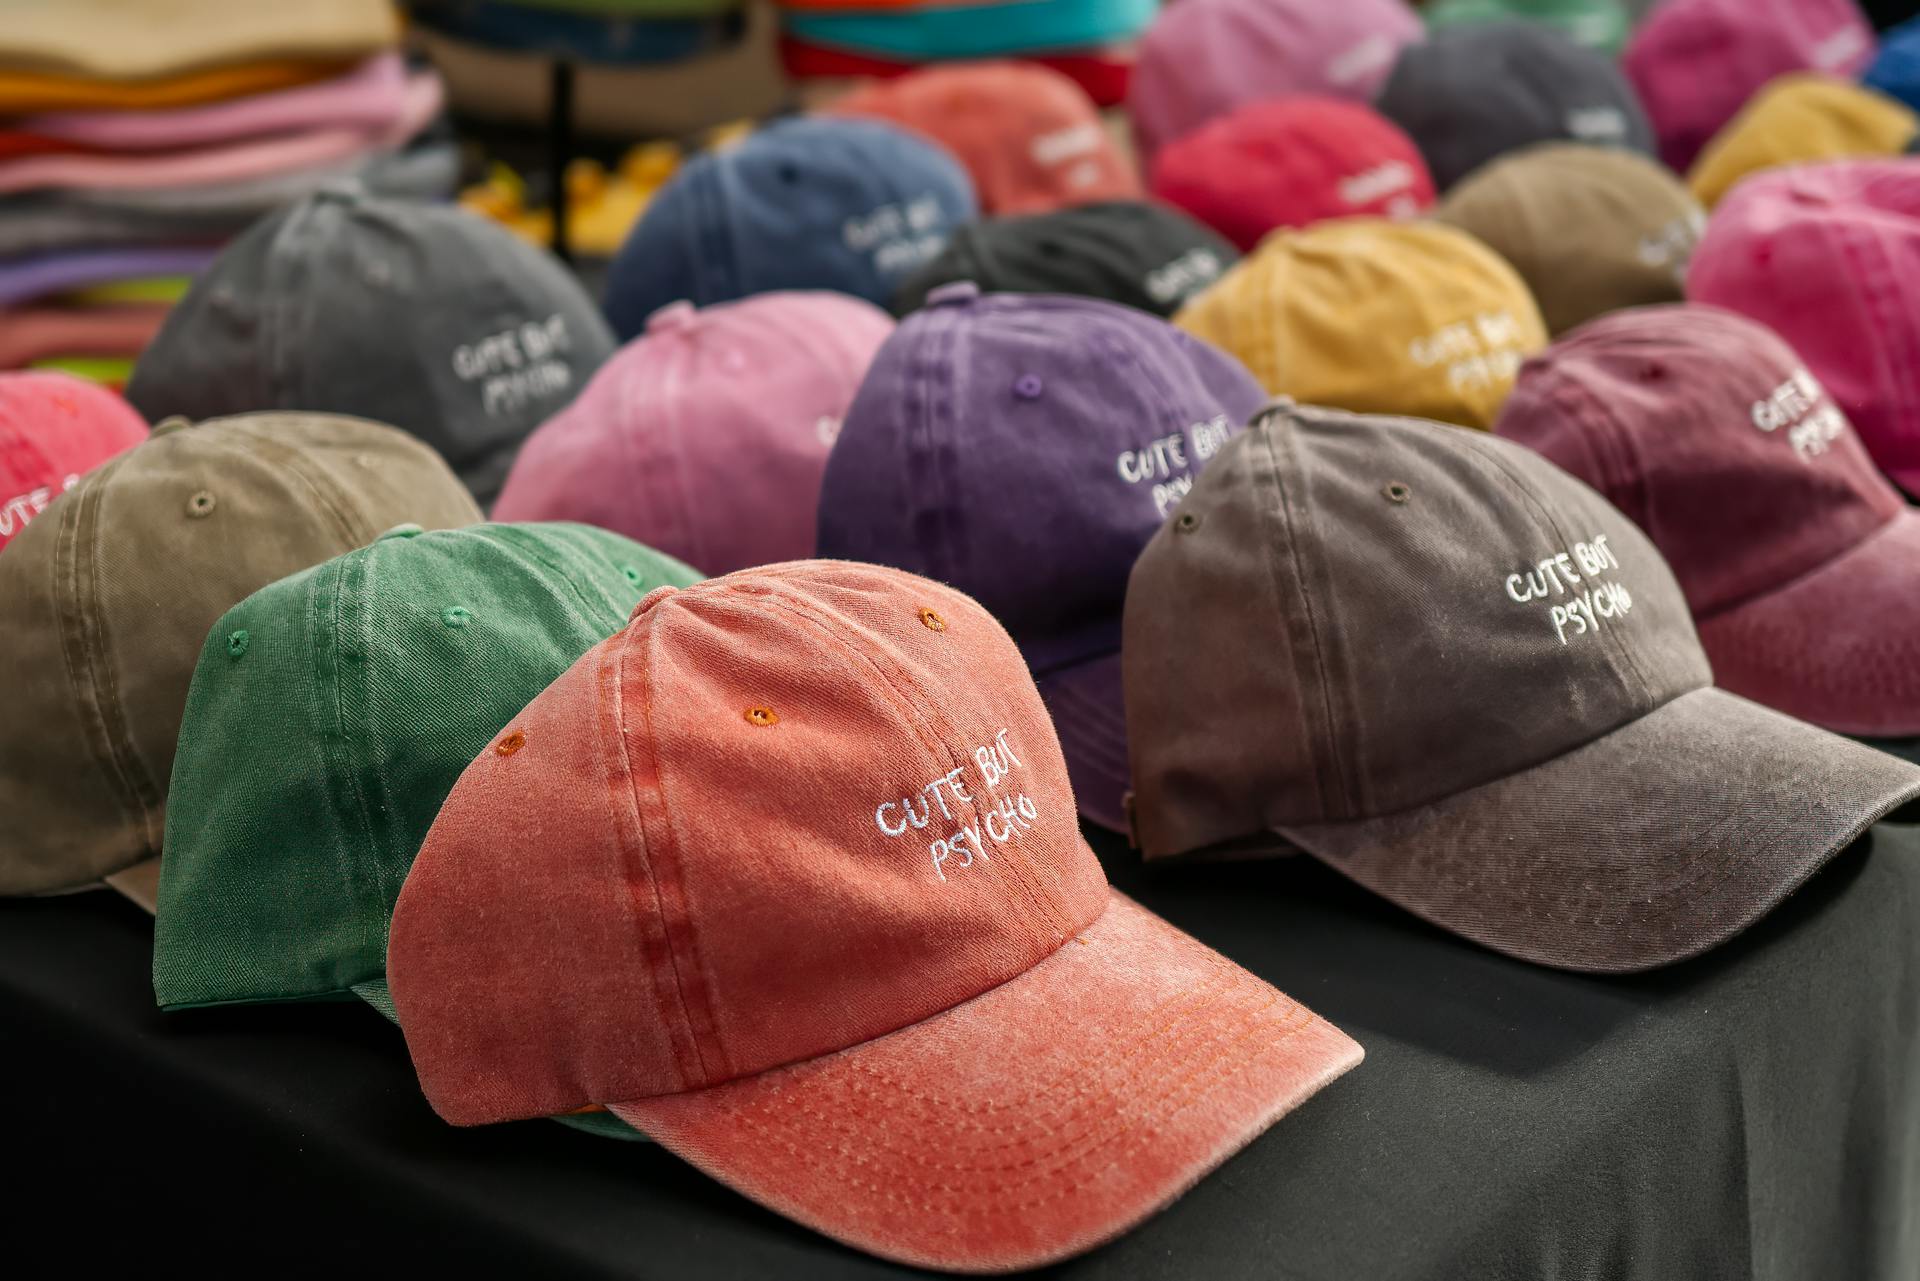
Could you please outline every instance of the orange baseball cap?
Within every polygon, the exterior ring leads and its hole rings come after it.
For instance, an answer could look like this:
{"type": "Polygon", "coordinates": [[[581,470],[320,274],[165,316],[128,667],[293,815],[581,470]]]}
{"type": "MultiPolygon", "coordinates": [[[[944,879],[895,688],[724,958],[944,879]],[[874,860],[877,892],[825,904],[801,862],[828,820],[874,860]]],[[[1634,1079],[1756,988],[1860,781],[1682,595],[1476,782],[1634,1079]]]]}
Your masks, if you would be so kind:
{"type": "Polygon", "coordinates": [[[1007,1271],[1076,1255],[1133,1228],[1363,1056],[1335,1027],[1111,889],[1079,830],[1062,752],[1020,653],[1002,627],[967,595],[896,569],[810,560],[751,570],[643,598],[625,629],[592,650],[524,709],[463,773],[434,823],[399,897],[388,944],[390,991],[425,1093],[441,1117],[469,1125],[603,1107],[761,1204],[846,1243],[897,1261],[967,1272],[1007,1271]]]}
{"type": "Polygon", "coordinates": [[[983,212],[1005,214],[1044,212],[1070,205],[1141,196],[1142,187],[1135,169],[1107,131],[1090,96],[1066,74],[1034,64],[996,61],[931,66],[863,87],[829,105],[829,112],[878,117],[924,134],[952,151],[968,170],[976,186],[983,212]]]}

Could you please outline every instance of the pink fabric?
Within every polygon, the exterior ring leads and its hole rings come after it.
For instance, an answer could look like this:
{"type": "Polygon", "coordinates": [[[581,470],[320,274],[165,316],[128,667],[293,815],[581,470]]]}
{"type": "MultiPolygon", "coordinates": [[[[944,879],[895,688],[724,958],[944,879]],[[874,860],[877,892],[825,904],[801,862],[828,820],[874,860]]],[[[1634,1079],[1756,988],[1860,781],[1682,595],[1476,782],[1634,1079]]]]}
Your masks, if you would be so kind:
{"type": "Polygon", "coordinates": [[[863,300],[824,292],[775,292],[697,310],[682,302],[655,313],[645,333],[619,350],[568,407],[533,433],[518,455],[492,514],[498,521],[571,520],[611,529],[713,574],[812,555],[817,505],[828,453],[869,364],[894,326],[888,315],[863,300]]]}
{"type": "Polygon", "coordinates": [[[1142,166],[1149,166],[1158,149],[1221,114],[1249,102],[1290,94],[1317,94],[1369,102],[1392,68],[1401,48],[1424,37],[1421,21],[1403,0],[1181,0],[1164,8],[1143,37],[1127,99],[1142,166]]]}
{"type": "Polygon", "coordinates": [[[389,51],[371,57],[341,76],[297,87],[194,107],[145,111],[98,111],[49,113],[17,119],[11,126],[19,131],[116,151],[159,150],[226,142],[274,133],[340,128],[376,133],[390,128],[405,113],[407,76],[401,55],[389,51]]]}
{"type": "Polygon", "coordinates": [[[0,552],[22,528],[91,469],[147,439],[147,424],[120,395],[86,381],[60,373],[30,371],[0,373],[0,552]]]}
{"type": "Polygon", "coordinates": [[[397,147],[426,127],[443,105],[443,90],[437,74],[427,71],[407,78],[401,114],[376,134],[349,128],[328,128],[216,146],[149,155],[67,154],[31,156],[0,165],[0,194],[50,188],[147,189],[197,187],[235,182],[312,169],[397,147]]]}
{"type": "Polygon", "coordinates": [[[1168,1202],[1289,1108],[1359,1061],[1360,1047],[1276,991],[1113,893],[1080,835],[1064,761],[1019,650],[990,614],[955,590],[892,569],[813,560],[650,593],[628,624],[539,695],[464,773],[437,818],[399,896],[390,934],[390,991],[425,1093],[440,1115],[459,1125],[550,1115],[600,1103],[745,1193],[838,1239],[891,1258],[962,1270],[1005,1270],[1067,1256],[1117,1234],[1168,1202]]]}
{"type": "Polygon", "coordinates": [[[1920,162],[1900,159],[1838,162],[1774,170],[1748,178],[1717,206],[1688,266],[1687,296],[1748,315],[1775,330],[1794,348],[1847,414],[1879,467],[1911,493],[1920,496],[1920,162]]]}
{"type": "Polygon", "coordinates": [[[0,311],[0,369],[18,368],[36,360],[59,356],[137,356],[150,343],[162,325],[171,305],[161,302],[93,306],[63,307],[29,307],[0,311]]]}
{"type": "Polygon", "coordinates": [[[1276,227],[1303,227],[1326,219],[1355,216],[1412,217],[1431,208],[1435,200],[1434,182],[1418,146],[1396,125],[1365,105],[1332,98],[1297,96],[1243,105],[1158,151],[1149,182],[1153,195],[1183,209],[1246,251],[1276,227]]]}
{"type": "Polygon", "coordinates": [[[1655,128],[1663,161],[1684,174],[1706,144],[1768,81],[1787,72],[1813,70],[1853,79],[1872,62],[1877,45],[1873,30],[1853,0],[1663,0],[1635,28],[1623,52],[1621,62],[1655,128]]]}

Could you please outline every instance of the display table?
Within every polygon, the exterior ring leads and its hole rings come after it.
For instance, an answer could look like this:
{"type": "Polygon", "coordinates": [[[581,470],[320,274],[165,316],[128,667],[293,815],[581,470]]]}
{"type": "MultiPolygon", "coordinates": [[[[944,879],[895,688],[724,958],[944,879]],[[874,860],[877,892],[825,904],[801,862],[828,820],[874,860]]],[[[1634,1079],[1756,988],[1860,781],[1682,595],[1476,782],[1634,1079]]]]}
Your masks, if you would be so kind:
{"type": "MultiPolygon", "coordinates": [[[[1395,1279],[1913,1278],[1920,1275],[1920,829],[1881,825],[1756,930],[1706,958],[1640,979],[1598,981],[1505,961],[1412,920],[1310,860],[1144,869],[1116,838],[1094,838],[1116,884],[1344,1028],[1365,1046],[1367,1059],[1136,1233],[1058,1270],[1084,1277],[1395,1279]]],[[[597,1138],[540,1121],[462,1132],[439,1123],[418,1093],[398,1031],[357,1002],[158,1013],[148,983],[151,922],[112,893],[0,903],[0,1073],[11,1263],[44,1258],[66,1275],[120,1263],[252,1275],[386,1276],[420,1265],[473,1276],[669,1278],[878,1276],[903,1271],[836,1245],[740,1198],[658,1148],[597,1138]]]]}

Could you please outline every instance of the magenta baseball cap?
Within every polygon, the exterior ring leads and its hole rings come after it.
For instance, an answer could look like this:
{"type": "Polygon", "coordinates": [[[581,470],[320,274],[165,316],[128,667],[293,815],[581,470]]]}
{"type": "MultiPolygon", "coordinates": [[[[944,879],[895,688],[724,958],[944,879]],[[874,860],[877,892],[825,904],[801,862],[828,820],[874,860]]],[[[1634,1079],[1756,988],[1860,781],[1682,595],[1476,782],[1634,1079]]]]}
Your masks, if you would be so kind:
{"type": "Polygon", "coordinates": [[[1156,197],[1183,209],[1248,251],[1274,227],[1300,227],[1331,218],[1364,216],[1413,217],[1432,207],[1435,185],[1419,147],[1400,128],[1364,104],[1321,96],[1298,95],[1242,105],[1162,148],[1153,163],[1149,186],[1156,197]]]}
{"type": "Polygon", "coordinates": [[[906,317],[875,359],[829,461],[820,501],[818,554],[891,566],[945,582],[975,597],[1006,627],[1027,661],[1059,733],[1080,814],[1111,829],[1124,830],[1127,757],[1119,657],[1122,604],[1134,561],[1212,458],[1267,398],[1252,376],[1232,357],[1142,310],[1088,298],[1038,294],[983,294],[969,281],[934,289],[925,308],[906,317]]]}
{"type": "Polygon", "coordinates": [[[678,301],[652,314],[642,335],[622,347],[569,406],[534,432],[518,456],[492,514],[499,521],[575,521],[616,531],[715,575],[812,555],[817,501],[828,454],[871,360],[894,327],[889,315],[864,300],[827,292],[774,292],[702,308],[678,301]]]}
{"type": "Polygon", "coordinates": [[[1159,148],[1242,104],[1286,94],[1319,94],[1367,102],[1390,72],[1401,48],[1422,38],[1423,25],[1404,0],[1183,0],[1165,7],[1141,40],[1127,101],[1142,164],[1150,164],[1159,148]]]}
{"type": "Polygon", "coordinates": [[[1686,597],[1719,687],[1814,724],[1859,737],[1908,737],[1920,731],[1920,516],[1878,472],[1844,414],[1796,353],[1767,327],[1727,311],[1697,303],[1627,309],[1592,321],[1525,363],[1496,425],[1496,433],[1527,445],[1593,487],[1634,521],[1668,561],[1686,597]]]}
{"type": "Polygon", "coordinates": [[[1920,496],[1920,162],[1876,159],[1792,167],[1757,174],[1745,180],[1715,209],[1688,269],[1688,299],[1729,308],[1770,326],[1793,347],[1850,418],[1878,466],[1910,493],[1920,496]]]}
{"type": "Polygon", "coordinates": [[[1664,0],[1635,28],[1622,55],[1622,62],[1656,130],[1661,158],[1683,174],[1706,144],[1768,80],[1788,72],[1812,70],[1855,79],[1875,58],[1875,33],[1854,0],[1664,0]]]}

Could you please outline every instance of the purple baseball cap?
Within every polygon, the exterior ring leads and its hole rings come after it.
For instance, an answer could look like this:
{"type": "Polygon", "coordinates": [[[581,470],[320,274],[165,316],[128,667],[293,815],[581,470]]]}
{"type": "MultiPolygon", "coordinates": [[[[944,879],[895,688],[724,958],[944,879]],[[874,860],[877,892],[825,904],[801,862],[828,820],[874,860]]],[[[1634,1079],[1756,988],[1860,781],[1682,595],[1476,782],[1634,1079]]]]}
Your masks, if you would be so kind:
{"type": "Polygon", "coordinates": [[[1785,338],[1845,411],[1877,464],[1908,492],[1920,497],[1920,160],[1895,159],[1846,161],[1765,171],[1741,182],[1715,209],[1688,268],[1688,299],[1722,306],[1761,321],[1785,338]]]}
{"type": "Polygon", "coordinates": [[[869,364],[895,326],[887,313],[860,299],[828,292],[774,292],[699,309],[684,301],[653,313],[642,335],[620,348],[569,406],[535,431],[518,455],[492,514],[499,521],[572,521],[614,530],[715,575],[812,555],[816,502],[829,451],[869,364]]]}
{"type": "Polygon", "coordinates": [[[1249,102],[1292,94],[1311,94],[1368,102],[1392,69],[1401,48],[1422,38],[1423,24],[1404,0],[1182,0],[1163,9],[1143,38],[1132,74],[1127,104],[1143,169],[1160,147],[1249,102]]]}
{"type": "Polygon", "coordinates": [[[992,294],[962,281],[936,289],[881,348],[829,459],[820,502],[818,554],[894,566],[951,584],[985,604],[1019,644],[1058,728],[1081,815],[1122,831],[1128,774],[1119,656],[1121,613],[1131,565],[1206,463],[1267,399],[1259,386],[1235,359],[1148,313],[1113,303],[1058,295],[992,294]]]}
{"type": "Polygon", "coordinates": [[[1879,473],[1843,413],[1792,349],[1764,325],[1713,306],[1682,304],[1628,309],[1591,321],[1525,364],[1496,424],[1496,433],[1529,446],[1600,492],[1646,533],[1675,571],[1719,687],[1831,730],[1866,737],[1909,737],[1920,732],[1920,516],[1879,473]]]}
{"type": "Polygon", "coordinates": [[[1664,0],[1635,28],[1622,55],[1622,64],[1655,128],[1662,159],[1683,174],[1708,142],[1766,82],[1783,73],[1812,70],[1854,79],[1874,60],[1875,34],[1854,0],[1664,0]]]}

